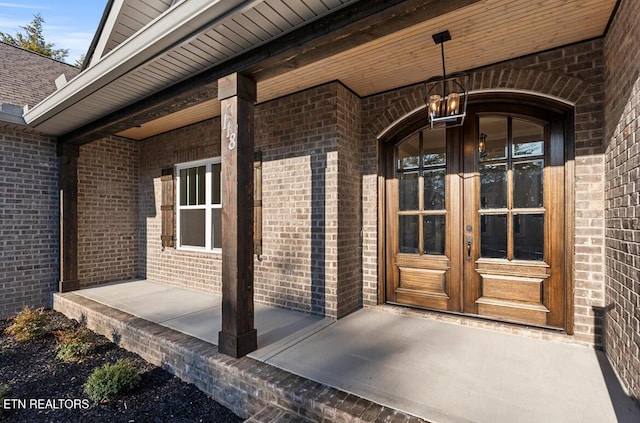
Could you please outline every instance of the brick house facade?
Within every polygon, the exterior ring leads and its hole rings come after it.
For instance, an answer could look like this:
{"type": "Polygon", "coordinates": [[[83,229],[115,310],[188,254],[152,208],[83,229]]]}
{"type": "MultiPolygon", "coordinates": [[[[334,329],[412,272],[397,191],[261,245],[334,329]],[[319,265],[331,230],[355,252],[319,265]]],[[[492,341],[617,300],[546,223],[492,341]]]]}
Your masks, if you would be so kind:
{"type": "Polygon", "coordinates": [[[56,289],[59,264],[59,217],[58,210],[59,206],[57,185],[58,175],[58,162],[55,151],[55,142],[49,138],[23,132],[19,130],[0,130],[0,266],[1,270],[0,275],[0,317],[7,317],[16,313],[25,306],[44,306],[50,304],[51,292],[56,289]]]}
{"type": "Polygon", "coordinates": [[[636,2],[621,2],[604,42],[605,52],[605,65],[604,78],[607,91],[605,98],[604,153],[605,199],[605,282],[604,302],[607,309],[605,323],[605,350],[615,370],[636,399],[640,398],[640,231],[639,221],[640,205],[638,181],[640,174],[640,127],[638,119],[638,107],[640,103],[640,49],[638,45],[640,33],[634,18],[640,14],[640,5],[636,2]]]}
{"type": "MultiPolygon", "coordinates": [[[[263,260],[256,263],[256,301],[337,318],[359,307],[378,305],[377,238],[377,134],[423,103],[421,84],[360,99],[340,83],[330,83],[256,106],[256,148],[263,154],[263,260]],[[360,218],[363,222],[363,240],[359,240],[360,218]]],[[[123,139],[103,140],[82,146],[79,162],[80,222],[81,243],[80,278],[82,286],[137,277],[208,291],[220,292],[220,255],[162,248],[160,240],[160,170],[178,163],[220,156],[219,117],[147,139],[139,144],[123,139]],[[139,232],[132,231],[136,218],[135,199],[139,190],[139,232]],[[113,245],[115,251],[91,250],[90,245],[113,245]],[[141,175],[137,186],[133,185],[131,175],[141,175]],[[139,251],[131,247],[139,242],[139,251]]],[[[602,136],[603,60],[602,40],[595,40],[473,71],[470,91],[495,90],[521,90],[564,99],[576,103],[575,223],[575,335],[574,339],[602,347],[602,316],[597,313],[604,305],[604,227],[602,200],[604,196],[602,136]]]]}
{"type": "Polygon", "coordinates": [[[0,319],[14,314],[26,306],[44,306],[50,304],[51,293],[56,288],[59,269],[59,223],[58,175],[59,165],[56,155],[56,142],[54,138],[24,131],[16,113],[26,106],[33,106],[57,89],[54,80],[63,73],[69,80],[79,72],[77,68],[41,55],[0,42],[0,155],[0,319]]]}
{"type": "MultiPolygon", "coordinates": [[[[470,94],[505,93],[571,105],[573,124],[569,134],[575,145],[565,164],[568,180],[567,214],[573,233],[569,234],[570,259],[565,263],[570,274],[568,330],[564,332],[403,307],[399,311],[563,342],[575,342],[604,349],[621,380],[636,399],[640,398],[640,252],[638,248],[638,173],[640,169],[637,116],[640,64],[640,30],[634,24],[640,16],[640,5],[624,0],[619,3],[604,35],[470,70],[470,94]]],[[[254,301],[338,319],[362,307],[379,307],[383,302],[381,242],[385,228],[382,224],[380,134],[401,124],[424,104],[423,84],[412,84],[361,97],[340,81],[332,81],[257,103],[255,110],[255,148],[262,155],[262,255],[254,263],[254,301]]],[[[81,145],[78,161],[78,281],[81,288],[103,283],[138,278],[210,292],[222,292],[222,257],[218,252],[197,252],[162,246],[162,171],[175,165],[220,156],[222,147],[220,115],[136,141],[114,134],[81,145]]],[[[45,274],[46,286],[35,284],[39,298],[29,297],[33,292],[2,291],[3,299],[24,297],[21,303],[44,304],[43,296],[53,288],[55,281],[45,274]]],[[[47,185],[52,200],[57,170],[38,182],[47,185]]],[[[58,236],[54,217],[41,223],[53,238],[58,236]]],[[[29,142],[16,133],[4,135],[4,142],[29,142]]],[[[0,147],[14,155],[21,153],[3,142],[0,147]]],[[[55,268],[59,263],[53,259],[44,269],[55,268]]],[[[43,152],[52,160],[53,148],[43,152]]],[[[0,200],[10,203],[12,192],[0,200]]],[[[4,225],[0,230],[8,231],[14,226],[4,225]]],[[[1,278],[15,278],[10,271],[1,278]]],[[[14,255],[0,255],[10,261],[14,255]]]]}

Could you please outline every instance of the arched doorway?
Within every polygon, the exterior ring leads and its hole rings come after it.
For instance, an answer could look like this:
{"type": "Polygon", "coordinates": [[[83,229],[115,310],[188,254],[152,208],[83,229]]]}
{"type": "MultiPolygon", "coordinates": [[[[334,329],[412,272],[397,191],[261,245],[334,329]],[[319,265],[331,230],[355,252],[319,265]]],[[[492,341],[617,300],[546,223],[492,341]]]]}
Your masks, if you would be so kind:
{"type": "Polygon", "coordinates": [[[566,207],[567,200],[565,163],[572,155],[573,144],[570,108],[550,101],[541,102],[528,96],[484,95],[472,97],[464,127],[431,129],[423,116],[408,119],[388,139],[382,150],[385,176],[385,302],[416,307],[468,314],[506,321],[571,330],[568,323],[569,283],[566,270],[568,253],[566,207]]]}

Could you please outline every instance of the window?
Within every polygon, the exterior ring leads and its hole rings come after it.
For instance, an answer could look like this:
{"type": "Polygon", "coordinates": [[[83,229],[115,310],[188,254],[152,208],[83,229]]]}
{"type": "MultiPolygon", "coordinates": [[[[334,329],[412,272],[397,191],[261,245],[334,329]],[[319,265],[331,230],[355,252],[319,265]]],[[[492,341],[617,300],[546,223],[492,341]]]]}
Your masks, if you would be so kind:
{"type": "Polygon", "coordinates": [[[177,248],[203,251],[220,251],[222,244],[221,230],[222,224],[221,181],[221,163],[220,158],[199,161],[180,164],[176,166],[177,174],[176,186],[177,216],[177,248]]]}

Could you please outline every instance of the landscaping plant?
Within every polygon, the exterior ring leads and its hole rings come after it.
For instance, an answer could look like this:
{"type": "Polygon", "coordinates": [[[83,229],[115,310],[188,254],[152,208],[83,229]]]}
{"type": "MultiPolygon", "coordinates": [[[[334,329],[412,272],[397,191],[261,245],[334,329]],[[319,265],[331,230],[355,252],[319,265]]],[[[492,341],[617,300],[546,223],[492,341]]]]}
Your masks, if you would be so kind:
{"type": "Polygon", "coordinates": [[[58,339],[57,350],[57,358],[68,362],[73,361],[77,361],[87,356],[92,349],[94,340],[93,333],[85,328],[81,327],[74,330],[57,331],[55,334],[58,339]]]}
{"type": "Polygon", "coordinates": [[[13,320],[11,325],[5,329],[5,333],[15,337],[15,340],[22,341],[39,338],[45,335],[47,332],[46,328],[48,323],[48,319],[42,308],[33,310],[26,306],[22,311],[19,312],[13,320]]]}
{"type": "Polygon", "coordinates": [[[87,396],[96,403],[104,401],[132,390],[137,387],[140,381],[140,376],[131,361],[122,359],[113,364],[107,363],[100,367],[95,369],[88,379],[84,386],[84,391],[87,396]]]}

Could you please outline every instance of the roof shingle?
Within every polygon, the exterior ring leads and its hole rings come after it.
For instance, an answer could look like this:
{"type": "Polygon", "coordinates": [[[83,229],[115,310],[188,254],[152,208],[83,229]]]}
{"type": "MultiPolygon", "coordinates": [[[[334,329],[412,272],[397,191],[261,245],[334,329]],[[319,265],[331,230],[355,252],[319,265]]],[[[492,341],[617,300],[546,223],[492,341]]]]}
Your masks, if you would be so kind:
{"type": "Polygon", "coordinates": [[[76,67],[60,62],[39,54],[4,43],[0,41],[0,104],[7,103],[19,106],[29,105],[31,108],[56,90],[55,79],[64,73],[68,81],[80,72],[76,67]]]}

